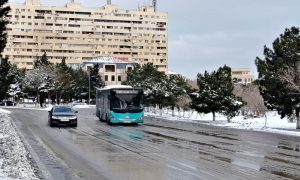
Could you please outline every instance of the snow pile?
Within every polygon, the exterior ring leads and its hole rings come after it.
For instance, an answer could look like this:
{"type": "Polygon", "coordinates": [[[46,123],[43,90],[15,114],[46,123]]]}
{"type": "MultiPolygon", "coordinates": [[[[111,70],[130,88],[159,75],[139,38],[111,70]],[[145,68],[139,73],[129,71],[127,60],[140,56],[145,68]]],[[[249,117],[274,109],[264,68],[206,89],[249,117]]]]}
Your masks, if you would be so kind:
{"type": "Polygon", "coordinates": [[[83,105],[76,105],[72,106],[76,109],[85,108],[95,108],[95,105],[81,104],[83,105]]]}
{"type": "Polygon", "coordinates": [[[10,119],[8,115],[9,111],[4,110],[0,108],[0,179],[11,180],[9,179],[31,180],[40,179],[35,175],[35,171],[29,160],[31,155],[26,150],[23,143],[20,138],[16,130],[12,124],[10,119]]]}
{"type": "Polygon", "coordinates": [[[6,114],[10,114],[10,111],[4,110],[5,109],[0,109],[0,115],[2,113],[6,114]]]}

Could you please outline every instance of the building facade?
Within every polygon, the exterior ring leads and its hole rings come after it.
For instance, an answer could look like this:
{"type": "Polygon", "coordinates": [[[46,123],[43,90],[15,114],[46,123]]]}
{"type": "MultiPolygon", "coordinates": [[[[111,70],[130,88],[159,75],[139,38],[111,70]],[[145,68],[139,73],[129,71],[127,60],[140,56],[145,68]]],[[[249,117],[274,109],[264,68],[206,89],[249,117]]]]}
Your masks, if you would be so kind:
{"type": "Polygon", "coordinates": [[[136,63],[135,62],[131,62],[126,60],[113,57],[108,57],[102,56],[104,57],[98,57],[92,58],[88,60],[84,60],[83,64],[82,65],[83,69],[89,72],[91,68],[97,64],[99,65],[99,73],[101,76],[106,85],[121,85],[122,81],[126,81],[127,77],[127,71],[132,70],[133,70],[134,66],[136,63]]]}
{"type": "Polygon", "coordinates": [[[129,61],[133,61],[142,65],[148,63],[152,63],[157,67],[159,71],[168,72],[168,18],[167,13],[155,12],[154,6],[148,6],[140,7],[135,10],[120,10],[117,5],[112,5],[110,1],[104,6],[95,8],[90,8],[82,7],[80,3],[72,1],[67,3],[64,7],[42,6],[40,0],[27,0],[22,4],[16,4],[10,3],[11,10],[8,16],[9,23],[7,33],[8,33],[7,44],[3,55],[9,58],[9,61],[16,64],[20,68],[32,69],[34,60],[41,57],[45,51],[50,62],[55,63],[59,63],[65,56],[67,65],[75,67],[79,67],[82,62],[94,57],[105,56],[110,56],[129,61]]]}
{"type": "Polygon", "coordinates": [[[232,78],[235,83],[239,83],[246,84],[251,83],[253,82],[255,78],[253,74],[251,73],[250,69],[246,68],[232,68],[231,71],[232,78]]]}

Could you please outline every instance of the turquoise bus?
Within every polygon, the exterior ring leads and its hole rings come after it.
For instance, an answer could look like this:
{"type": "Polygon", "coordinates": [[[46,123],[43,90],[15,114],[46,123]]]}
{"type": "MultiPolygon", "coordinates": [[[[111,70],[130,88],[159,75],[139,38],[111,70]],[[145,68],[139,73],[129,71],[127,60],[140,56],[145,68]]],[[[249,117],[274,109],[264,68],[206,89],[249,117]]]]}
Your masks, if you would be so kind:
{"type": "Polygon", "coordinates": [[[135,124],[139,123],[143,123],[143,118],[144,114],[143,107],[143,90],[138,88],[132,88],[131,86],[119,85],[115,85],[111,86],[107,86],[103,88],[97,88],[96,93],[96,115],[100,121],[105,121],[109,124],[120,123],[131,123],[135,124]]]}

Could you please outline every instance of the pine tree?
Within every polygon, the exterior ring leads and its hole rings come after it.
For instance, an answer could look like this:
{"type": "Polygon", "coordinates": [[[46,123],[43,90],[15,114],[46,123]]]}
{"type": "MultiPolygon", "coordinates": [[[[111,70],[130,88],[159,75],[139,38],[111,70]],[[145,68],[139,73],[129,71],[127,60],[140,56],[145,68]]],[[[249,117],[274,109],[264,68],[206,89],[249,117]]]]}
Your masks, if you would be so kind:
{"type": "Polygon", "coordinates": [[[284,33],[279,36],[273,43],[273,50],[265,46],[264,49],[264,59],[257,57],[256,62],[259,74],[258,81],[260,85],[260,91],[268,108],[271,109],[277,110],[281,117],[296,115],[297,119],[297,129],[300,129],[300,79],[299,81],[300,73],[300,54],[299,56],[300,48],[300,33],[299,28],[293,27],[289,29],[286,29],[284,33]]]}
{"type": "Polygon", "coordinates": [[[8,76],[11,80],[10,84],[11,83],[7,92],[8,94],[9,95],[13,97],[19,97],[23,95],[23,92],[22,83],[24,79],[25,75],[25,69],[18,69],[16,65],[14,63],[12,66],[11,64],[10,70],[8,76]]]}
{"type": "Polygon", "coordinates": [[[149,63],[142,66],[138,65],[135,65],[133,70],[127,72],[127,81],[122,84],[129,85],[136,87],[143,88],[145,97],[144,97],[146,106],[147,105],[153,105],[153,106],[157,105],[161,108],[168,105],[169,104],[165,101],[167,97],[168,99],[167,86],[167,77],[164,73],[159,71],[150,63],[149,63]]]}
{"type": "Polygon", "coordinates": [[[72,79],[73,79],[72,75],[74,70],[66,65],[62,60],[62,63],[56,65],[54,71],[55,72],[54,79],[54,83],[56,84],[54,89],[55,89],[56,102],[59,104],[61,99],[62,99],[67,102],[71,101],[72,97],[74,94],[74,92],[72,88],[72,79]]]}
{"type": "Polygon", "coordinates": [[[11,76],[9,76],[9,71],[11,66],[7,59],[2,59],[2,61],[0,65],[0,100],[2,100],[7,96],[7,92],[11,83],[13,82],[13,77],[11,76]]]}
{"type": "Polygon", "coordinates": [[[7,0],[1,0],[0,3],[0,59],[0,100],[4,99],[6,95],[10,85],[12,81],[12,77],[8,77],[8,74],[11,66],[10,65],[7,58],[3,58],[2,53],[5,47],[6,47],[7,37],[6,30],[6,26],[8,23],[8,22],[5,18],[9,12],[10,11],[10,7],[5,4],[9,1],[7,0]]]}
{"type": "Polygon", "coordinates": [[[93,100],[95,98],[96,92],[96,88],[100,88],[105,86],[105,84],[103,80],[102,79],[101,75],[99,73],[99,65],[97,64],[92,67],[94,68],[91,68],[89,74],[90,72],[90,96],[93,100]]]}
{"type": "Polygon", "coordinates": [[[89,83],[89,77],[87,73],[87,72],[80,68],[80,69],[74,71],[72,76],[72,78],[73,76],[71,85],[73,90],[74,90],[74,96],[77,100],[86,99],[86,100],[88,99],[89,83]]]}
{"type": "Polygon", "coordinates": [[[215,120],[216,113],[221,113],[226,115],[230,118],[234,117],[237,113],[240,108],[242,107],[243,103],[240,98],[237,98],[233,93],[233,89],[234,87],[231,78],[231,68],[225,65],[224,67],[220,67],[217,71],[213,71],[212,73],[207,72],[206,70],[204,74],[198,74],[197,81],[198,86],[200,90],[195,90],[189,94],[192,100],[191,104],[191,108],[196,110],[197,112],[204,113],[213,113],[213,120],[215,120]]]}
{"type": "Polygon", "coordinates": [[[4,49],[6,46],[7,39],[7,35],[5,31],[6,31],[6,26],[8,23],[8,22],[5,18],[9,12],[10,11],[10,7],[5,4],[9,1],[7,0],[1,0],[0,3],[0,50],[1,56],[2,58],[2,53],[4,49]]]}
{"type": "Polygon", "coordinates": [[[30,94],[34,95],[38,98],[38,102],[41,102],[39,98],[40,97],[44,98],[44,97],[50,88],[49,85],[50,84],[49,82],[51,78],[51,76],[47,68],[43,66],[40,66],[32,70],[26,71],[26,74],[22,85],[27,93],[30,94]]]}
{"type": "Polygon", "coordinates": [[[37,58],[35,62],[34,63],[34,67],[43,66],[47,66],[51,64],[48,59],[47,56],[46,52],[44,52],[44,54],[40,57],[37,56],[36,58],[37,58]]]}
{"type": "Polygon", "coordinates": [[[183,76],[179,75],[169,75],[168,79],[167,80],[167,94],[165,102],[167,102],[167,106],[170,106],[172,110],[173,116],[175,115],[174,112],[175,106],[176,106],[178,101],[184,96],[188,95],[189,87],[187,83],[187,81],[183,76]]]}
{"type": "Polygon", "coordinates": [[[65,68],[66,67],[67,67],[66,61],[66,57],[63,57],[60,64],[59,63],[60,66],[65,68]]]}

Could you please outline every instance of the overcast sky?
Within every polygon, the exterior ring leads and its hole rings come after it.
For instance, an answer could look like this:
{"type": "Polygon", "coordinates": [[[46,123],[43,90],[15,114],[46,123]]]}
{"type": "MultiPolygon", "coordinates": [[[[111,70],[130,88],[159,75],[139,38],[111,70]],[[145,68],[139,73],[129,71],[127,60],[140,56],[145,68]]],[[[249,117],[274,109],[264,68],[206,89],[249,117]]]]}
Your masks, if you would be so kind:
{"type": "MultiPolygon", "coordinates": [[[[169,70],[179,73],[189,78],[196,78],[197,73],[203,73],[205,70],[212,71],[225,64],[235,68],[242,67],[250,68],[256,75],[256,68],[254,61],[257,56],[262,57],[263,47],[265,45],[271,47],[272,42],[287,28],[294,26],[300,27],[300,0],[158,0],[158,11],[168,12],[169,16],[169,70]]],[[[149,4],[149,0],[112,0],[112,3],[120,6],[120,9],[136,9],[138,5],[149,4]]],[[[99,7],[106,4],[106,0],[75,0],[75,2],[81,2],[82,5],[88,7],[99,7]]],[[[71,0],[41,0],[43,5],[60,6],[71,0]]],[[[26,0],[9,0],[9,2],[23,3],[26,0]]]]}

